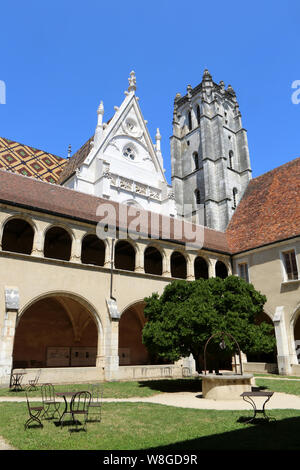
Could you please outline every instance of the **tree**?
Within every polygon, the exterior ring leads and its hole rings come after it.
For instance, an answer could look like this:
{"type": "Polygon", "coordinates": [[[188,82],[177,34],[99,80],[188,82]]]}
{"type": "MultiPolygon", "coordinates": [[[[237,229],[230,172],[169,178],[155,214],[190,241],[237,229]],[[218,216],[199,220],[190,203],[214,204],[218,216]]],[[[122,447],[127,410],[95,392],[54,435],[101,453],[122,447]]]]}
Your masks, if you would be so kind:
{"type": "MultiPolygon", "coordinates": [[[[165,360],[174,361],[192,354],[195,360],[197,372],[201,371],[200,359],[207,341],[211,336],[219,331],[225,331],[234,337],[244,353],[269,353],[275,350],[276,344],[273,325],[264,322],[258,323],[258,318],[262,311],[267,298],[256,290],[253,285],[236,276],[230,276],[225,279],[217,278],[201,279],[194,281],[177,280],[167,285],[161,297],[156,293],[145,299],[146,305],[144,311],[147,321],[143,330],[143,342],[153,356],[158,356],[165,360]]],[[[225,336],[226,350],[232,353],[236,350],[236,344],[225,336]]],[[[220,337],[215,337],[212,341],[212,347],[217,355],[219,350],[220,337]]]]}

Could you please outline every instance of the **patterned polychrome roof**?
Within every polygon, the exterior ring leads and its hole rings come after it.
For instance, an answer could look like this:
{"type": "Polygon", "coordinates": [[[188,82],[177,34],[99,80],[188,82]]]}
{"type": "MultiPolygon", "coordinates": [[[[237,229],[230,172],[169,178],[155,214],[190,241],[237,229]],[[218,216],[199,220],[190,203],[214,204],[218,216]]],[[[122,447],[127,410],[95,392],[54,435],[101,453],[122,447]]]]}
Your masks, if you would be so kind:
{"type": "Polygon", "coordinates": [[[57,183],[58,180],[68,160],[65,158],[59,157],[50,153],[10,140],[6,138],[0,137],[0,169],[18,173],[22,175],[31,177],[51,183],[57,183]]]}

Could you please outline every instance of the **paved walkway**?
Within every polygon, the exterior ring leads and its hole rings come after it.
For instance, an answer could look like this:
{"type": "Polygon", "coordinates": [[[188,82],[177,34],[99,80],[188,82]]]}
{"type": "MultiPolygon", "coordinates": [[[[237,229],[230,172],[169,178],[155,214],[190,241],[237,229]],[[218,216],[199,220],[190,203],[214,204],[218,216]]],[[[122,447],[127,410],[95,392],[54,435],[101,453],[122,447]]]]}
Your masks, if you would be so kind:
{"type": "MultiPolygon", "coordinates": [[[[170,393],[161,393],[148,397],[142,397],[122,398],[118,399],[114,398],[109,398],[103,399],[103,403],[110,402],[135,402],[152,403],[178,407],[200,409],[231,410],[252,410],[251,406],[241,398],[233,400],[212,400],[203,398],[201,392],[177,392],[170,393]]],[[[274,394],[266,405],[266,409],[300,409],[300,396],[276,392],[274,394]]],[[[27,399],[23,397],[0,397],[0,402],[23,402],[27,399]]],[[[259,399],[262,404],[265,398],[256,398],[256,404],[260,404],[259,399]]],[[[32,397],[32,401],[39,401],[39,397],[32,397]]]]}

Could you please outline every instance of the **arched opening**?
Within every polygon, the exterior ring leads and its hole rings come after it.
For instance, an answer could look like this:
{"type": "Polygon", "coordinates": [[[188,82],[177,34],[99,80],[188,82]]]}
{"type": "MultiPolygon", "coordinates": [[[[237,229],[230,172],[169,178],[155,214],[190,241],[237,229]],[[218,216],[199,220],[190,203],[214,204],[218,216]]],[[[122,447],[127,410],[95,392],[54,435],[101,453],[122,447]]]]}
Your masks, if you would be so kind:
{"type": "Polygon", "coordinates": [[[182,253],[176,251],[172,253],[171,258],[171,276],[175,278],[179,278],[186,279],[187,275],[187,266],[186,259],[182,253]]]}
{"type": "Polygon", "coordinates": [[[193,155],[194,165],[194,169],[197,170],[199,169],[199,157],[197,152],[194,152],[193,155]]]}
{"type": "Polygon", "coordinates": [[[153,274],[158,275],[162,275],[162,256],[159,250],[154,247],[150,246],[151,247],[147,247],[144,253],[144,269],[145,273],[153,274]]]}
{"type": "Polygon", "coordinates": [[[105,245],[103,241],[99,239],[96,235],[90,234],[85,236],[82,242],[82,246],[81,259],[82,263],[86,264],[90,264],[99,266],[103,266],[105,261],[105,245]]]}
{"type": "Polygon", "coordinates": [[[16,329],[13,354],[13,368],[28,367],[50,367],[95,366],[98,337],[97,326],[91,312],[81,303],[73,298],[62,295],[54,295],[45,297],[31,304],[21,316],[16,329]]]}
{"type": "Polygon", "coordinates": [[[203,257],[197,256],[194,262],[194,268],[195,278],[196,280],[201,278],[204,279],[208,279],[209,276],[208,271],[208,267],[207,263],[203,257]]]}
{"type": "Polygon", "coordinates": [[[143,313],[144,309],[144,302],[139,302],[129,307],[122,313],[119,324],[119,365],[131,365],[150,364],[150,359],[149,354],[142,342],[142,331],[146,321],[143,313]]]}
{"type": "Polygon", "coordinates": [[[44,248],[44,256],[48,258],[52,258],[57,259],[69,261],[70,259],[72,242],[71,237],[68,232],[64,229],[60,227],[55,226],[50,228],[47,232],[45,237],[44,248]]]}
{"type": "Polygon", "coordinates": [[[224,279],[227,277],[228,277],[228,271],[226,265],[221,261],[217,261],[215,268],[215,273],[216,277],[218,277],[224,279]]]}
{"type": "Polygon", "coordinates": [[[200,124],[200,118],[201,116],[200,111],[200,107],[198,104],[196,110],[197,122],[199,126],[200,124]]]}
{"type": "Polygon", "coordinates": [[[201,203],[201,194],[199,189],[196,189],[194,195],[195,193],[195,201],[196,205],[200,205],[201,203]]]}
{"type": "Polygon", "coordinates": [[[5,224],[2,237],[2,250],[7,251],[26,254],[31,254],[33,245],[34,233],[33,227],[26,220],[22,219],[15,218],[10,220],[5,224]]]}
{"type": "Polygon", "coordinates": [[[188,128],[191,132],[192,128],[192,118],[190,110],[188,113],[188,128]]]}
{"type": "Polygon", "coordinates": [[[238,191],[237,188],[233,188],[233,192],[232,190],[233,196],[233,209],[236,209],[237,205],[237,195],[238,191]]]}
{"type": "Polygon", "coordinates": [[[118,241],[115,247],[115,268],[118,269],[133,271],[135,270],[135,251],[132,245],[128,242],[124,240],[120,240],[122,241],[118,241]]]}

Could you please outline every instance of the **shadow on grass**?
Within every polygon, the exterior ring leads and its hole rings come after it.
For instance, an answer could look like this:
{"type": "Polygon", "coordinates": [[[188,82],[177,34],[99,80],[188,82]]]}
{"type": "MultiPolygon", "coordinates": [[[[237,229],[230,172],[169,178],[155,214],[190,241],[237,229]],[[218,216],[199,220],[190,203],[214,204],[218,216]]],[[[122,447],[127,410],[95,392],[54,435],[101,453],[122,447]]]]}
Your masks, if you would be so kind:
{"type": "MultiPolygon", "coordinates": [[[[202,392],[202,382],[201,377],[194,377],[196,378],[176,379],[155,380],[141,381],[139,383],[139,387],[149,388],[156,391],[168,393],[185,392],[202,392]]],[[[251,391],[260,391],[268,389],[268,386],[253,386],[251,391]]]]}
{"type": "MultiPolygon", "coordinates": [[[[159,452],[160,451],[177,452],[183,450],[231,451],[235,450],[248,451],[252,450],[267,451],[299,450],[300,416],[298,417],[288,418],[277,421],[277,420],[267,421],[263,419],[256,419],[250,424],[244,424],[246,428],[213,435],[200,437],[195,439],[178,442],[170,445],[147,449],[147,451],[159,452]]],[[[238,422],[245,421],[250,418],[240,417],[238,422]]]]}
{"type": "Polygon", "coordinates": [[[202,382],[200,378],[188,378],[186,379],[174,379],[158,380],[140,381],[139,384],[140,387],[146,387],[157,391],[169,393],[184,392],[184,391],[189,392],[202,392],[202,382]]]}

